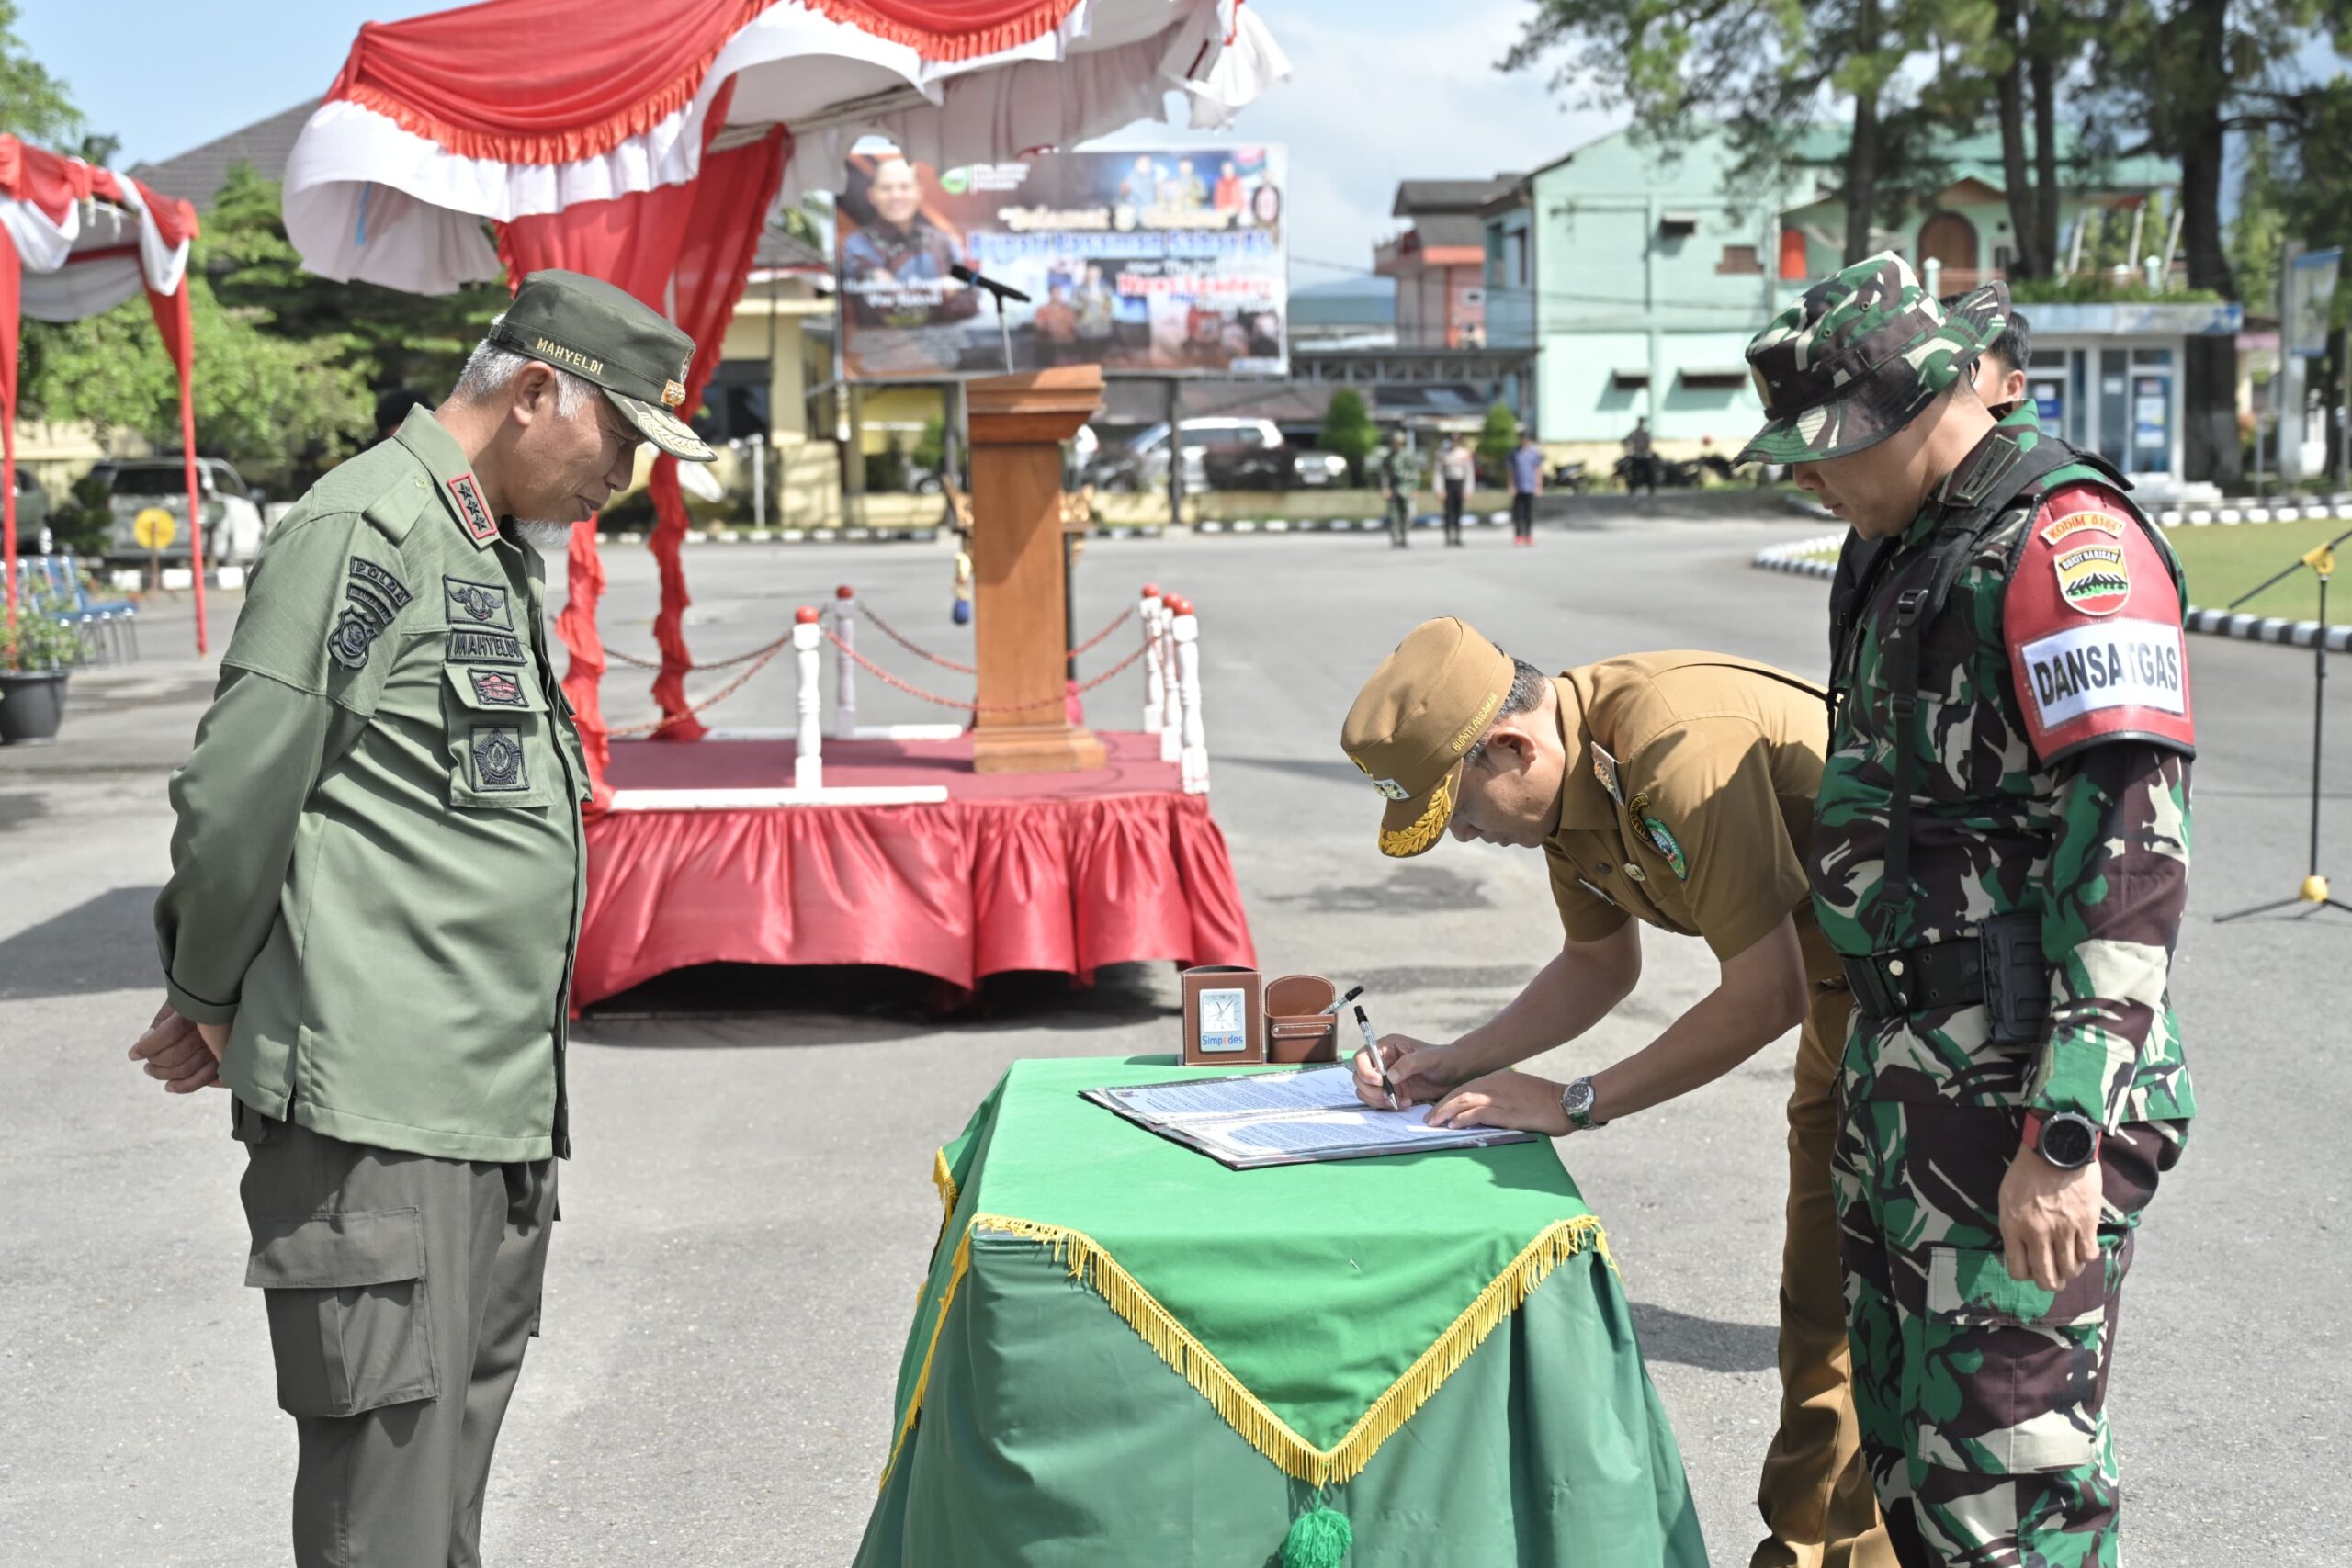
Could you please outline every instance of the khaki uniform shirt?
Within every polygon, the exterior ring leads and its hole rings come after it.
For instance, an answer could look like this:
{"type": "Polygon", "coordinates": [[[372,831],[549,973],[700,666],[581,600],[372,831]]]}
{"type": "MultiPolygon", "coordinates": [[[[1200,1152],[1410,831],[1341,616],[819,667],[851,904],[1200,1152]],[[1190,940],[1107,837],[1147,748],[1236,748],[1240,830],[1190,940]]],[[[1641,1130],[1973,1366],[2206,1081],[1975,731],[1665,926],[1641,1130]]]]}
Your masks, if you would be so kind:
{"type": "Polygon", "coordinates": [[[460,446],[422,408],[388,440],[333,470],[275,526],[262,554],[190,760],[172,779],[174,873],[155,908],[170,1003],[196,1021],[234,1021],[220,1077],[238,1099],[266,1113],[349,1142],[444,1157],[511,1163],[568,1153],[562,1073],[571,962],[585,887],[580,804],[589,792],[587,771],[546,646],[543,571],[537,555],[489,516],[460,446]]]}
{"type": "Polygon", "coordinates": [[[1713,653],[1677,651],[1623,657],[1566,671],[1555,680],[1562,737],[1568,755],[1558,829],[1544,844],[1555,898],[1566,937],[1583,942],[1607,937],[1632,917],[1665,930],[1702,938],[1720,961],[1746,950],[1792,914],[1810,980],[1819,986],[1840,977],[1836,957],[1815,925],[1801,848],[1808,843],[1826,741],[1827,714],[1820,688],[1770,667],[1713,653]]]}

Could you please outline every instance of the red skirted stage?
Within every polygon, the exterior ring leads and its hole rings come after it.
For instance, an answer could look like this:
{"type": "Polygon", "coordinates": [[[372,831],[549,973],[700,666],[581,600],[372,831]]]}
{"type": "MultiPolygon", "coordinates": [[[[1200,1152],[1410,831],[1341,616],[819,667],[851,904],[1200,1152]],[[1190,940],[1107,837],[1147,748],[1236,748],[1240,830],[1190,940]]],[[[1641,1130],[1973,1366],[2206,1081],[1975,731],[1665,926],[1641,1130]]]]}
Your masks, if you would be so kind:
{"type": "MultiPolygon", "coordinates": [[[[588,1005],[670,970],[718,961],[787,965],[882,964],[917,971],[968,990],[985,975],[1015,970],[1059,971],[1085,978],[1102,964],[1141,960],[1255,965],[1254,951],[1225,841],[1202,795],[1182,793],[1177,764],[1160,761],[1158,736],[1102,732],[1111,765],[1094,772],[1043,774],[974,773],[971,738],[931,741],[831,740],[823,743],[826,787],[945,786],[944,803],[617,810],[588,818],[588,894],[574,981],[574,1007],[588,1005]]],[[[769,789],[793,780],[795,748],[790,742],[615,742],[607,780],[619,791],[769,789]]]]}

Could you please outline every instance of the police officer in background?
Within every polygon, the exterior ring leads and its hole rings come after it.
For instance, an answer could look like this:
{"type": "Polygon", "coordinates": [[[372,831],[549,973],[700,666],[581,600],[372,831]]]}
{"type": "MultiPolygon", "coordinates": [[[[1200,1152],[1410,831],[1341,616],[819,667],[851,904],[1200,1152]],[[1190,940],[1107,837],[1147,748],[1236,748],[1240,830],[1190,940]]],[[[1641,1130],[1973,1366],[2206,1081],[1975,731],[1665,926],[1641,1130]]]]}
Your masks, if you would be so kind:
{"type": "MultiPolygon", "coordinates": [[[[1366,682],[1343,726],[1342,748],[1388,801],[1378,845],[1389,856],[1419,855],[1445,837],[1543,850],[1564,935],[1562,951],[1494,1018],[1445,1043],[1391,1034],[1379,1043],[1400,1097],[1434,1103],[1431,1122],[1501,1126],[1559,1135],[1616,1122],[1712,1082],[1793,1027],[1801,1029],[1788,1111],[1789,1183],[1780,1306],[1781,1421],[1765,1458],[1758,1501],[1767,1529],[1750,1568],[1889,1568],[1894,1560],[1860,1457],[1838,1265],[1838,1228],[1829,1168],[1838,1126],[1834,1078],[1851,1000],[1815,920],[1802,859],[1827,732],[1820,688],[1766,666],[1710,652],[1650,653],[1613,659],[1547,678],[1450,617],[1418,626],[1366,682]],[[1632,993],[1643,966],[1639,924],[1704,940],[1720,964],[1720,984],[1642,1051],[1566,1086],[1512,1069],[1521,1062],[1584,1034],[1632,993]]],[[[1368,1105],[1388,1106],[1375,1065],[1359,1054],[1356,1087],[1368,1105]]]]}
{"type": "Polygon", "coordinates": [[[1889,253],[1814,286],[1747,348],[1770,422],[1740,457],[1778,463],[1866,539],[1883,542],[1835,635],[1832,730],[1809,856],[1815,908],[1856,996],[1856,1023],[1842,1063],[1843,1127],[1835,1162],[1863,1448],[1905,1564],[2115,1563],[2120,1552],[2120,1492],[2105,1404],[2120,1295],[2140,1214],[2183,1147],[2195,1104],[2167,983],[2186,895],[2193,735],[2177,564],[2107,463],[2042,434],[2030,405],[1995,420],[1971,374],[2007,322],[2007,288],[1990,283],[1948,313],[1889,253]]]}
{"type": "Polygon", "coordinates": [[[248,1160],[241,1189],[252,1238],[246,1278],[266,1302],[280,1406],[298,1422],[293,1538],[298,1563],[474,1564],[492,1447],[538,1313],[556,1189],[554,1158],[568,1156],[564,1070],[569,984],[584,888],[580,803],[591,794],[586,766],[547,645],[543,559],[630,479],[640,440],[693,462],[714,455],[677,417],[693,344],[659,315],[607,283],[554,270],[529,276],[440,407],[410,411],[391,439],[338,466],[278,523],[266,545],[190,760],[172,779],[174,872],[155,908],[168,1003],[131,1053],[177,1093],[224,1083],[248,1160]]]}

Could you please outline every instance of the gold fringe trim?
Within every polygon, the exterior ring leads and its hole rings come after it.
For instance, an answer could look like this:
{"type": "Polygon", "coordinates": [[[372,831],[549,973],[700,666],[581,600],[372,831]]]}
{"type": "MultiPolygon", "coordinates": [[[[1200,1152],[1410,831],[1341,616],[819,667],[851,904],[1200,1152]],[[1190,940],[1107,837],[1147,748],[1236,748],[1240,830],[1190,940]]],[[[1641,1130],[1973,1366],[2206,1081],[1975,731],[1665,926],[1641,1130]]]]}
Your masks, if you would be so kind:
{"type": "MultiPolygon", "coordinates": [[[[943,1208],[939,1242],[944,1242],[959,1194],[959,1190],[943,1148],[935,1152],[933,1179],[941,1198],[943,1208]]],[[[935,1256],[939,1243],[935,1241],[933,1252],[935,1256]]]]}
{"type": "Polygon", "coordinates": [[[1244,1438],[1292,1478],[1316,1486],[1343,1483],[1359,1474],[1385,1440],[1402,1427],[1499,1325],[1564,1261],[1589,1248],[1614,1272],[1619,1270],[1600,1220],[1590,1214],[1556,1222],[1536,1236],[1379,1397],[1332,1450],[1318,1450],[1267,1407],[1092,1238],[1073,1229],[1002,1216],[975,1213],[964,1233],[910,1404],[882,1479],[886,1484],[919,1415],[944,1316],[968,1265],[971,1232],[981,1227],[1046,1246],[1077,1280],[1093,1290],[1244,1438]]]}
{"type": "Polygon", "coordinates": [[[1406,829],[1380,833],[1379,847],[1384,855],[1400,858],[1416,855],[1427,850],[1446,829],[1453,809],[1453,775],[1450,773],[1440,780],[1421,815],[1406,829]]]}

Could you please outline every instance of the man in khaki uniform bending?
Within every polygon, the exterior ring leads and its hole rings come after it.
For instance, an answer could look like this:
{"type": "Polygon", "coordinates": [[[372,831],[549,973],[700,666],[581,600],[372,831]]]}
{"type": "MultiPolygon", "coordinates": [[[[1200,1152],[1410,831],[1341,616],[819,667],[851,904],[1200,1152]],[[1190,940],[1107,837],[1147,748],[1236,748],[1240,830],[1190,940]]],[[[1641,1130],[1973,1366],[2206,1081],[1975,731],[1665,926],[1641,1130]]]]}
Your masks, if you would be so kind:
{"type": "MultiPolygon", "coordinates": [[[[1492,1019],[1447,1043],[1391,1035],[1380,1046],[1401,1099],[1436,1102],[1431,1122],[1516,1127],[1556,1136],[1600,1127],[1703,1086],[1802,1023],[1789,1115],[1790,1182],[1781,1302],[1781,1420],[1765,1461],[1758,1502],[1768,1530],[1750,1568],[1891,1568],[1894,1562],[1859,1452],[1829,1162],[1838,1130],[1837,1066],[1852,1003],[1835,957],[1815,925],[1803,857],[1826,746],[1826,713],[1820,689],[1770,666],[1690,650],[1626,656],[1547,677],[1450,617],[1419,626],[1368,680],[1344,723],[1342,749],[1389,801],[1378,840],[1385,854],[1416,856],[1445,836],[1544,851],[1565,936],[1563,951],[1492,1019]],[[1515,1064],[1582,1035],[1632,993],[1642,968],[1636,921],[1705,941],[1720,964],[1720,984],[1641,1052],[1566,1086],[1514,1070],[1515,1064]]],[[[1373,1064],[1359,1056],[1358,1089],[1369,1104],[1387,1104],[1373,1064]]]]}

